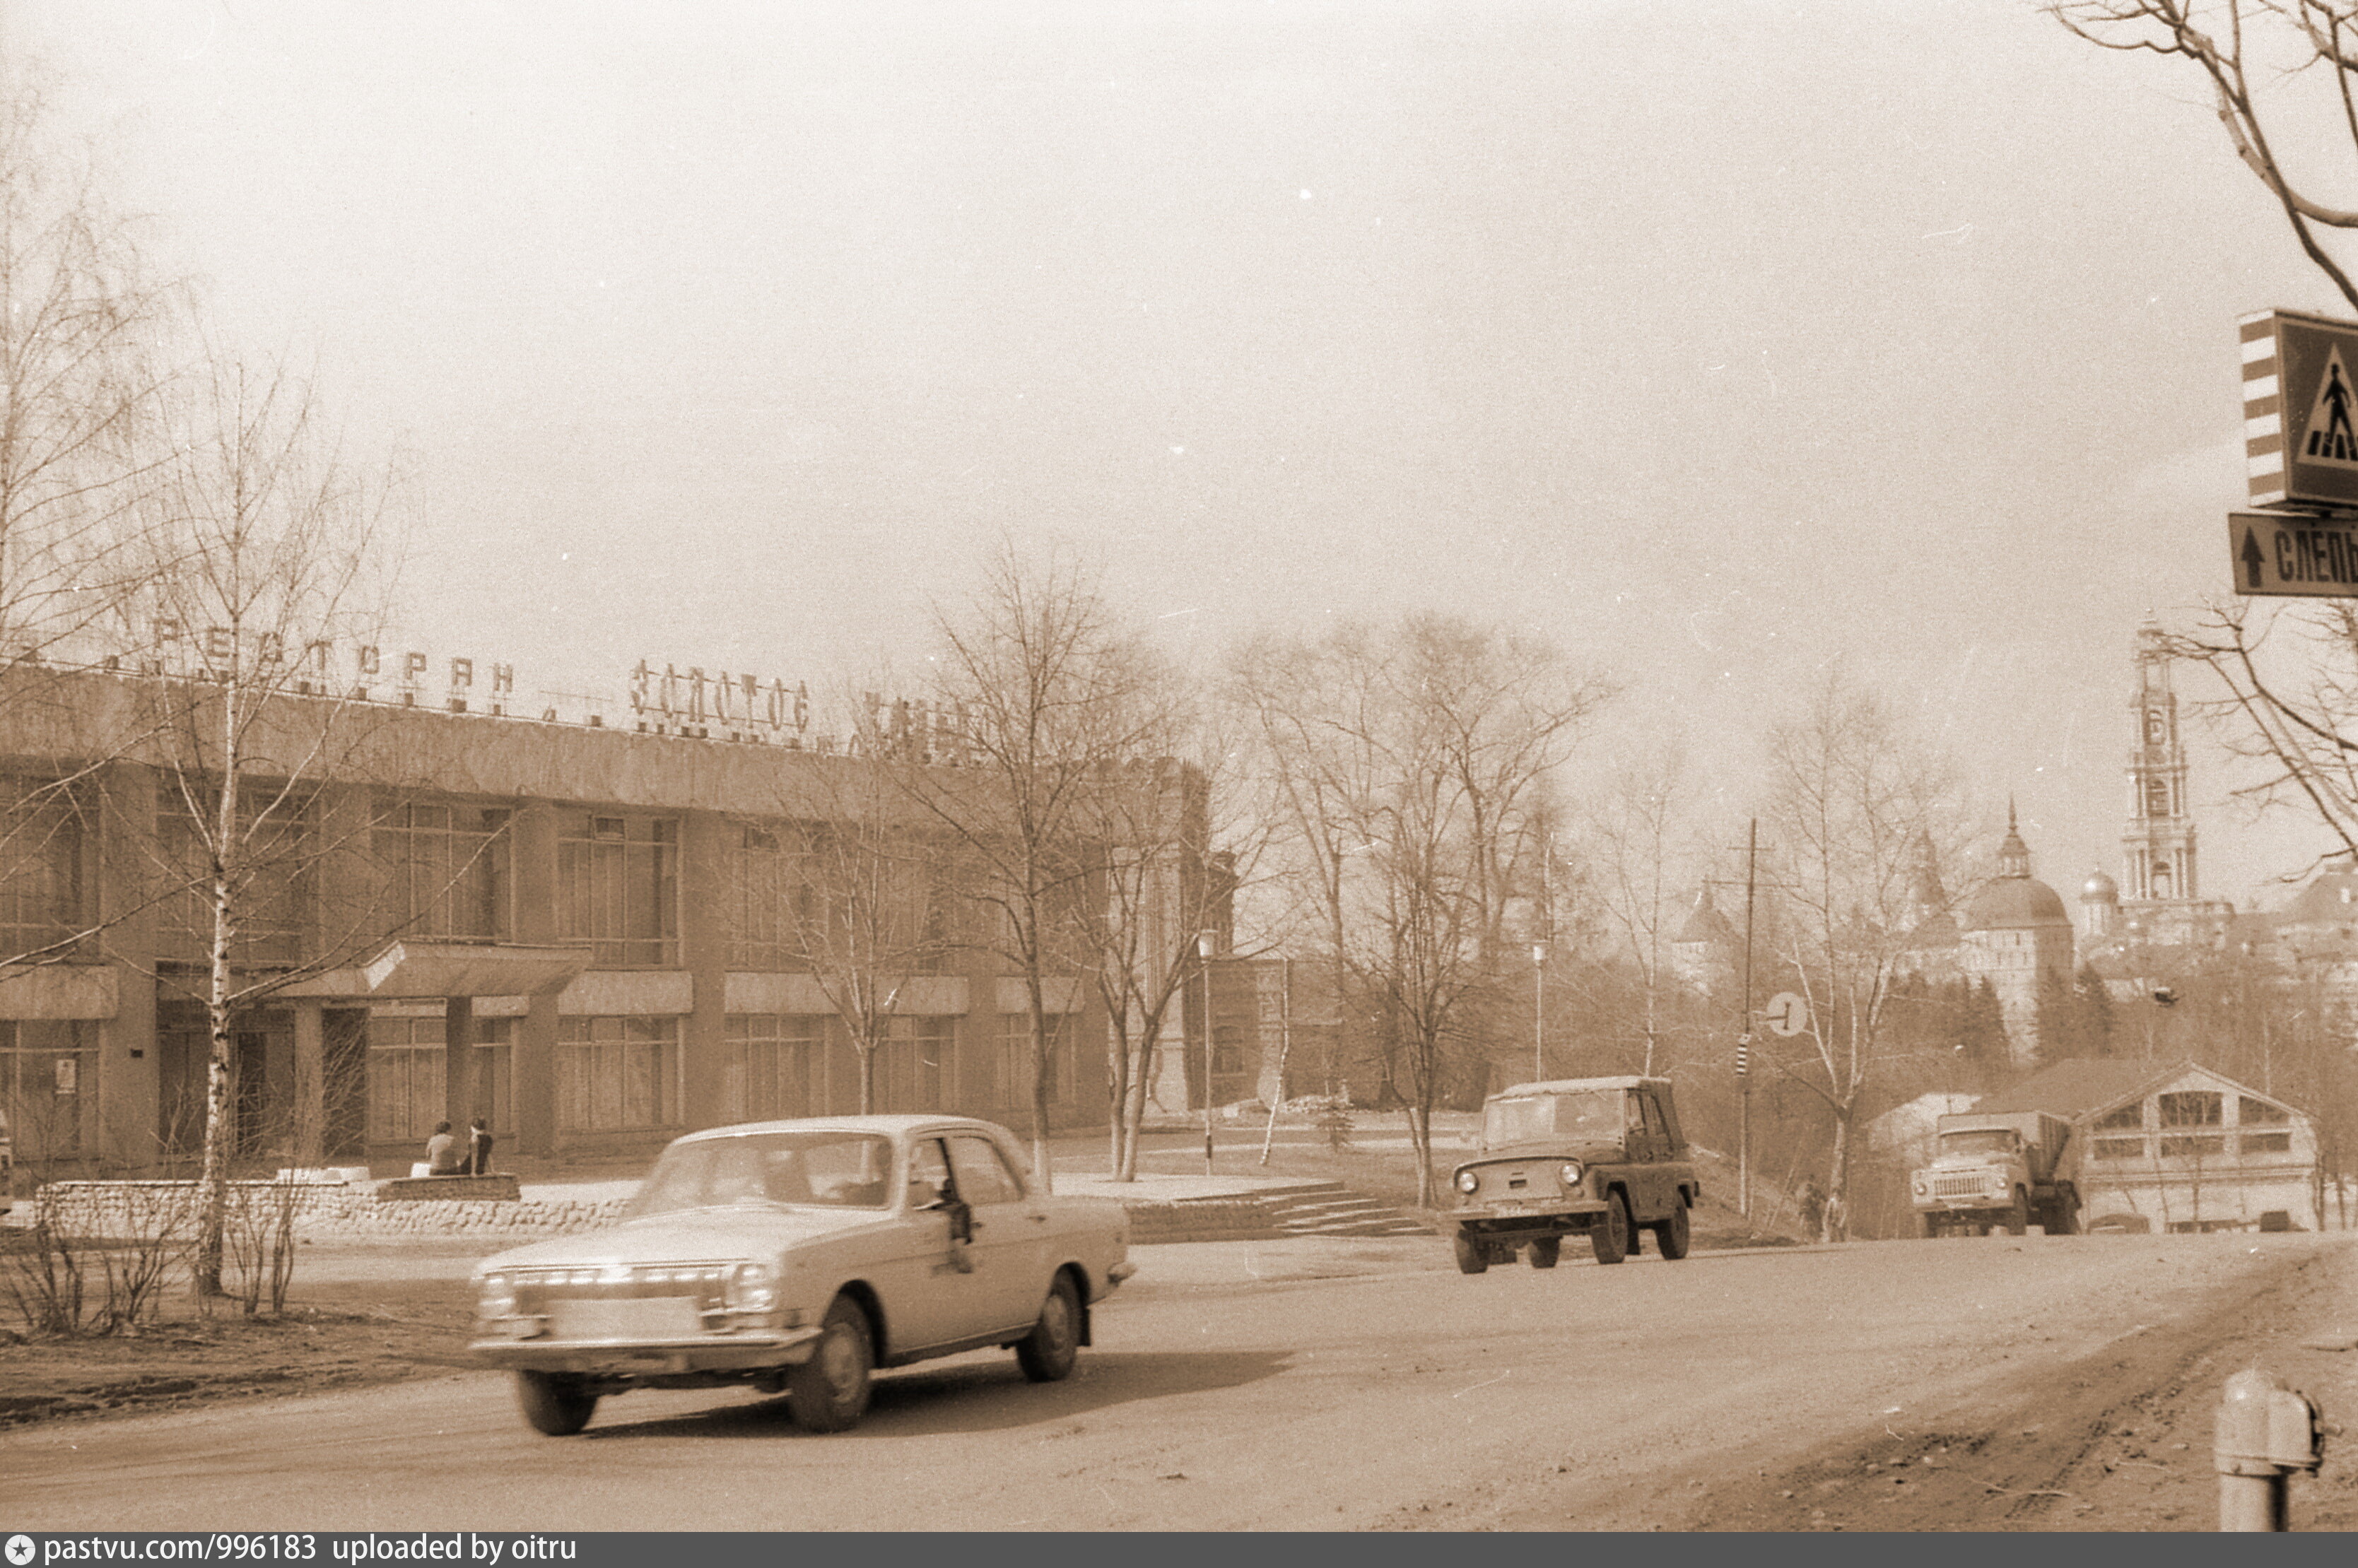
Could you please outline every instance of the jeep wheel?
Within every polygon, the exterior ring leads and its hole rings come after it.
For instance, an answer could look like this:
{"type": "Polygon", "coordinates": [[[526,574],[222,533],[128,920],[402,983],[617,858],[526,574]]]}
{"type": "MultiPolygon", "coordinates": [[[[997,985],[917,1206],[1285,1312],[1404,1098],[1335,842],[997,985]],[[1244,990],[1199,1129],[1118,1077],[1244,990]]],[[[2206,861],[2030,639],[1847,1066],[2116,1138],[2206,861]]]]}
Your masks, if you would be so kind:
{"type": "Polygon", "coordinates": [[[1528,1260],[1531,1268],[1543,1270],[1555,1268],[1560,1260],[1561,1237],[1549,1237],[1531,1242],[1529,1248],[1528,1260]]]}
{"type": "Polygon", "coordinates": [[[1457,1265],[1461,1272],[1471,1275],[1485,1273],[1489,1260],[1487,1247],[1468,1230],[1461,1229],[1455,1238],[1455,1249],[1457,1265]]]}
{"type": "Polygon", "coordinates": [[[1631,1249],[1634,1232],[1625,1195],[1617,1192],[1608,1195],[1606,1212],[1593,1218],[1589,1233],[1595,1260],[1600,1264],[1607,1265],[1622,1263],[1631,1249]]]}
{"type": "Polygon", "coordinates": [[[1658,1250],[1664,1260],[1679,1260],[1689,1253],[1691,1238],[1691,1217],[1682,1195],[1673,1195],[1673,1202],[1670,1217],[1652,1227],[1658,1250]]]}
{"type": "Polygon", "coordinates": [[[587,1425],[599,1401],[599,1395],[587,1392],[579,1375],[523,1369],[517,1373],[516,1392],[524,1415],[534,1430],[548,1436],[563,1436],[576,1434],[587,1425]]]}

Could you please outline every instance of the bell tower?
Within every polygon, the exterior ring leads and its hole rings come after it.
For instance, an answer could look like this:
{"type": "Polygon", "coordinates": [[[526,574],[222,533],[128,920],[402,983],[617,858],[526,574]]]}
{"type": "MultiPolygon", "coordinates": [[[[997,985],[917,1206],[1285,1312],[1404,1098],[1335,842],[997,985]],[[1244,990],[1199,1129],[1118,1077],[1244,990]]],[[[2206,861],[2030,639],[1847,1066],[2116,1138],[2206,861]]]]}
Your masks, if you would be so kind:
{"type": "Polygon", "coordinates": [[[2125,902],[2136,903],[2190,903],[2199,897],[2195,827],[2186,809],[2187,764],[2164,634],[2158,624],[2149,620],[2137,633],[2135,657],[2136,679],[2131,701],[2136,740],[2128,762],[2129,816],[2123,840],[2125,885],[2120,890],[2125,902]]]}

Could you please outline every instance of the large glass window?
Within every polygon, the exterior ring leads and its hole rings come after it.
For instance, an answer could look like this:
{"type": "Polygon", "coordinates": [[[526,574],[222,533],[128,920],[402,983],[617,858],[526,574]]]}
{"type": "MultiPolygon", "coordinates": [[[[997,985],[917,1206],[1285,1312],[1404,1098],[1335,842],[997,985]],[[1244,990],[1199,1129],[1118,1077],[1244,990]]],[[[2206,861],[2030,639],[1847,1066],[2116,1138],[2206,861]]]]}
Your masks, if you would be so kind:
{"type": "Polygon", "coordinates": [[[385,883],[385,907],[399,922],[402,934],[438,939],[500,940],[509,933],[509,810],[459,804],[380,799],[373,825],[373,849],[385,883]]]}
{"type": "Polygon", "coordinates": [[[558,846],[558,928],[561,938],[591,944],[593,966],[604,968],[665,967],[677,961],[677,823],[668,819],[571,812],[561,816],[558,846]]]}
{"type": "MultiPolygon", "coordinates": [[[[367,1068],[370,1141],[377,1143],[423,1141],[448,1115],[445,1072],[447,1034],[444,1018],[375,1016],[369,1019],[367,1068]]],[[[510,1137],[514,1131],[513,1048],[514,1019],[477,1017],[473,1022],[473,1090],[478,1107],[494,1134],[510,1137]]]]}
{"type": "MultiPolygon", "coordinates": [[[[266,966],[291,965],[302,961],[310,918],[315,847],[309,803],[298,798],[282,798],[267,784],[249,783],[242,788],[234,851],[239,869],[232,892],[236,935],[232,957],[236,963],[266,966]]],[[[189,802],[167,781],[158,815],[158,837],[165,873],[173,879],[160,902],[166,957],[183,963],[203,961],[215,926],[211,871],[215,803],[203,798],[189,802]]]]}
{"type": "Polygon", "coordinates": [[[29,1164],[80,1156],[86,1151],[85,1125],[95,1100],[97,1086],[91,1076],[95,1064],[83,1035],[84,1024],[69,1021],[0,1022],[0,1119],[13,1142],[14,1159],[29,1164]]]}
{"type": "Polygon", "coordinates": [[[946,1017],[914,1017],[903,1015],[887,1020],[887,1035],[878,1047],[874,1076],[878,1112],[932,1112],[945,1109],[943,1089],[948,1076],[954,1021],[946,1017]]]}
{"type": "Polygon", "coordinates": [[[664,1129],[680,1125],[678,1020],[671,1017],[560,1016],[557,1065],[557,1127],[563,1131],[587,1131],[664,1129]]]}
{"type": "MultiPolygon", "coordinates": [[[[994,1102],[1002,1108],[1031,1105],[1033,1065],[1030,1016],[1028,1012],[1002,1013],[994,1086],[994,1102]]],[[[1069,1015],[1051,1013],[1044,1016],[1047,1047],[1045,1054],[1046,1098],[1052,1105],[1068,1102],[1073,1084],[1070,1057],[1069,1015]]]]}
{"type": "Polygon", "coordinates": [[[815,1075],[824,1036],[825,1018],[810,1015],[736,1014],[726,1018],[722,1115],[730,1122],[802,1118],[817,1112],[815,1075]]]}
{"type": "Polygon", "coordinates": [[[81,925],[82,894],[81,871],[82,821],[78,804],[53,784],[13,779],[0,779],[0,961],[24,955],[51,951],[72,936],[81,925]]]}

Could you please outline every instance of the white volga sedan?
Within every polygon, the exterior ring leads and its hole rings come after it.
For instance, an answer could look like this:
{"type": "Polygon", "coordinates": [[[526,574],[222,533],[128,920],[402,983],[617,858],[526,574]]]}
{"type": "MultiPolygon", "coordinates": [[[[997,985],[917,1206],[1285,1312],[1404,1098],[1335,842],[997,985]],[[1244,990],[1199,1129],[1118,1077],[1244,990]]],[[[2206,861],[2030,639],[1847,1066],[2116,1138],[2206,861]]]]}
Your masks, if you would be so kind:
{"type": "Polygon", "coordinates": [[[515,1370],[524,1416],[539,1433],[563,1436],[583,1429],[601,1397],[635,1389],[746,1385],[785,1396],[792,1418],[810,1431],[844,1431],[866,1412],[872,1371],[983,1347],[1011,1347],[1032,1381],[1063,1379],[1091,1336],[1091,1307],[1130,1275],[1125,1211],[1112,1199],[1052,1196],[1036,1190],[1012,1134],[987,1121],[935,1116],[864,1116],[748,1124],[698,1131],[669,1144],[616,1227],[530,1245],[490,1258],[476,1270],[477,1323],[470,1351],[483,1363],[515,1370]]]}

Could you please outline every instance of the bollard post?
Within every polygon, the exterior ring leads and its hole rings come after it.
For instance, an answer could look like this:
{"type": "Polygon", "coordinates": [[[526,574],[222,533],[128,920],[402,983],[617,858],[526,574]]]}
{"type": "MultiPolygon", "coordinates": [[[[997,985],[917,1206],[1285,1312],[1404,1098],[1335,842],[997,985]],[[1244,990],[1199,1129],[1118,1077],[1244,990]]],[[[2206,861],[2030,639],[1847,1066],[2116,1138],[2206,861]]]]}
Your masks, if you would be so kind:
{"type": "Polygon", "coordinates": [[[2249,1368],[2228,1379],[2214,1428],[2214,1462],[2220,1479],[2220,1532],[2284,1531],[2288,1529],[2288,1474],[2295,1469],[2314,1472],[2320,1463],[2315,1406],[2277,1374],[2249,1368]]]}

